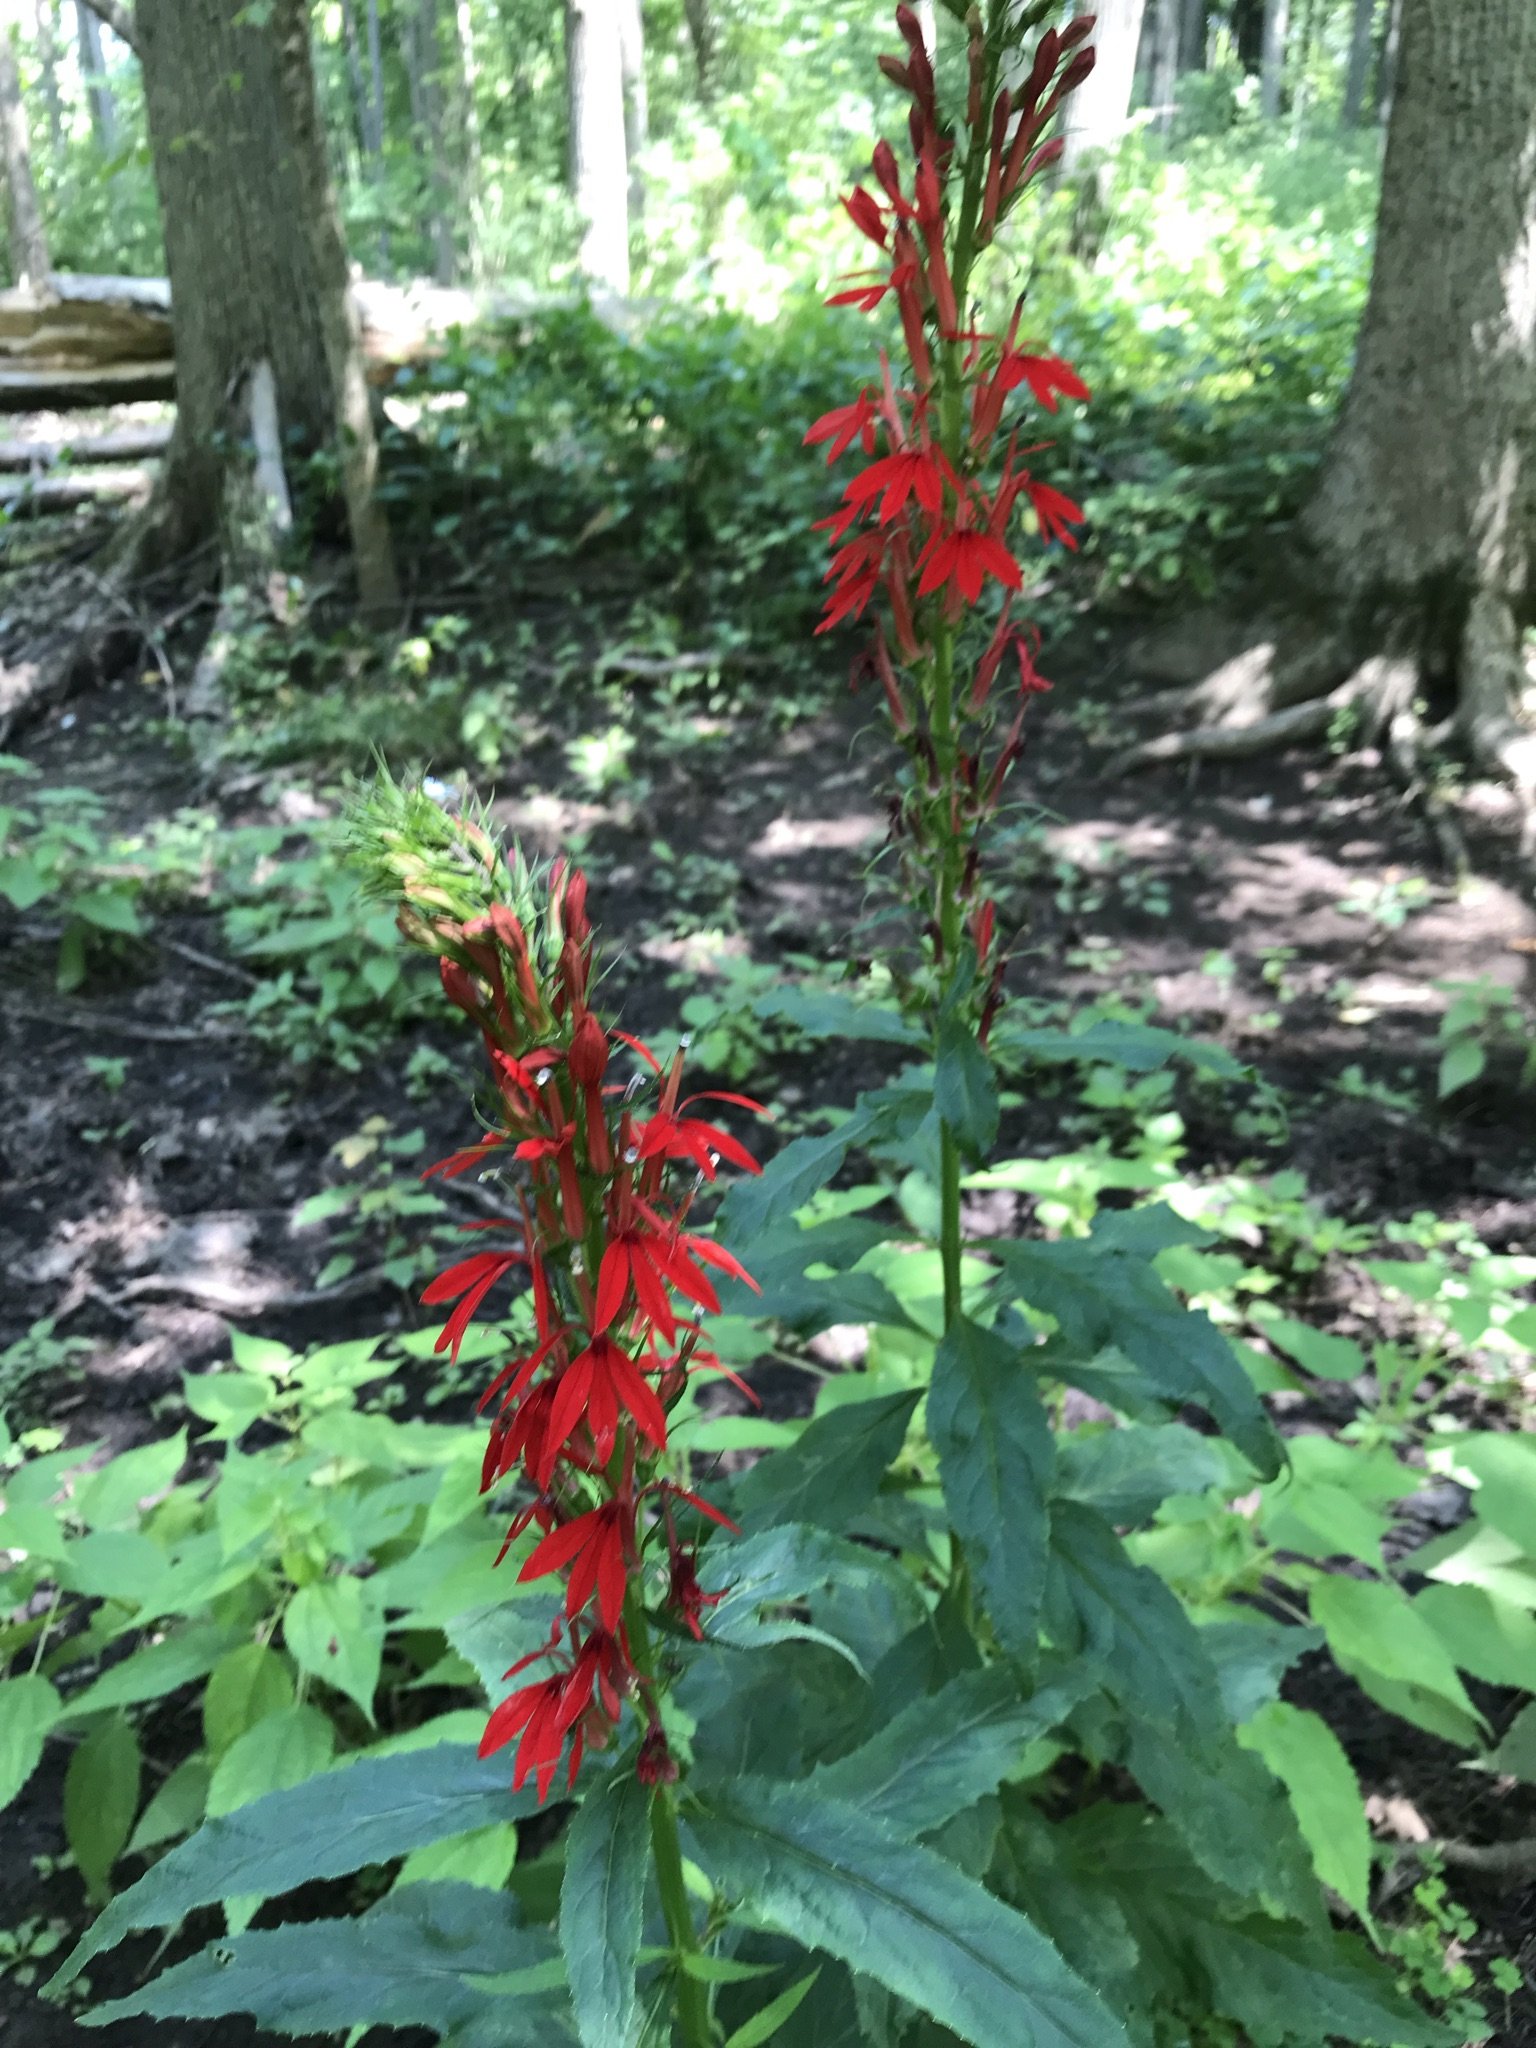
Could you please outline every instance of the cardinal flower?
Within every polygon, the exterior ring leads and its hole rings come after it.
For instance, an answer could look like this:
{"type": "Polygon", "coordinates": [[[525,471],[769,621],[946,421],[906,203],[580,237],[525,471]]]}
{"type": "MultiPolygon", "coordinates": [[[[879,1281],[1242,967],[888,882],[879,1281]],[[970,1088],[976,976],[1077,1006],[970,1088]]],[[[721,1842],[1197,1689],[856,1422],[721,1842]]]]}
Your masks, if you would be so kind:
{"type": "Polygon", "coordinates": [[[879,525],[888,525],[912,496],[931,517],[937,517],[943,502],[944,478],[939,459],[932,449],[920,448],[900,451],[882,458],[851,481],[844,494],[848,503],[863,508],[879,497],[879,525]]]}
{"type": "Polygon", "coordinates": [[[875,445],[875,421],[878,415],[873,392],[867,387],[852,404],[832,409],[816,420],[804,436],[804,445],[817,445],[824,441],[829,442],[827,461],[829,465],[836,460],[858,439],[865,453],[872,453],[875,445]]]}
{"type": "Polygon", "coordinates": [[[1070,530],[1071,525],[1081,524],[1085,517],[1082,507],[1052,486],[1030,479],[1026,485],[1039,525],[1041,537],[1048,542],[1058,538],[1070,549],[1076,550],[1077,542],[1070,530]]]}
{"type": "Polygon", "coordinates": [[[457,1299],[457,1304],[444,1326],[434,1347],[436,1354],[447,1349],[455,1363],[465,1333],[477,1309],[495,1284],[516,1264],[522,1262],[525,1256],[522,1252],[478,1252],[456,1264],[430,1283],[420,1296],[424,1305],[434,1305],[457,1299]]]}
{"type": "Polygon", "coordinates": [[[608,1336],[595,1333],[587,1347],[574,1359],[559,1379],[542,1448],[543,1464],[535,1479],[542,1489],[548,1484],[556,1455],[583,1421],[590,1432],[598,1461],[606,1461],[612,1451],[621,1415],[628,1415],[657,1452],[665,1450],[667,1439],[665,1414],[658,1397],[628,1353],[608,1336]]]}
{"type": "Polygon", "coordinates": [[[1005,350],[996,374],[996,384],[1005,393],[1027,383],[1037,402],[1052,412],[1057,410],[1057,393],[1075,400],[1087,401],[1092,395],[1072,366],[1059,356],[1041,356],[1005,350]]]}
{"type": "Polygon", "coordinates": [[[575,1618],[596,1593],[602,1627],[610,1633],[616,1629],[622,1613],[634,1549],[634,1509],[620,1497],[554,1528],[535,1548],[519,1572],[519,1582],[528,1582],[569,1567],[565,1605],[567,1618],[575,1618]]]}
{"type": "Polygon", "coordinates": [[[1008,589],[1017,590],[1022,586],[1022,572],[1018,563],[1003,543],[984,530],[951,527],[938,529],[921,558],[922,572],[918,587],[919,596],[925,596],[949,584],[966,601],[974,604],[979,598],[985,580],[990,576],[1008,589]]]}
{"type": "MultiPolygon", "coordinates": [[[[520,1735],[513,1776],[513,1791],[520,1790],[530,1775],[536,1776],[540,1803],[547,1799],[569,1735],[574,1728],[568,1782],[574,1785],[591,1722],[597,1724],[592,1733],[604,1732],[621,1717],[624,1696],[632,1687],[635,1675],[624,1634],[592,1629],[578,1644],[573,1630],[574,1660],[569,1668],[516,1690],[493,1711],[479,1745],[479,1755],[486,1758],[520,1735]]],[[[519,1660],[505,1675],[510,1678],[551,1652],[547,1647],[519,1660]]]]}

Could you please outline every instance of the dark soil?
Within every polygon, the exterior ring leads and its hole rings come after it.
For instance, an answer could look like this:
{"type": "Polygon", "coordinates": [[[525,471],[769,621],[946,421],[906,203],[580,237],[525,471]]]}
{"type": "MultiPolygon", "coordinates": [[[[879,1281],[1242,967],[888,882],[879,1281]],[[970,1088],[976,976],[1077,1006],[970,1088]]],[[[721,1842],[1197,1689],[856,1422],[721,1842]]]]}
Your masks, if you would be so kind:
{"type": "MultiPolygon", "coordinates": [[[[1446,1113],[1432,1110],[1437,980],[1489,976],[1526,988],[1536,915],[1496,833],[1468,814],[1469,841],[1484,878],[1458,900],[1435,864],[1435,841],[1369,758],[1272,760],[1106,786],[1087,738],[1114,715],[1064,681],[1046,704],[1019,790],[1049,815],[1046,844],[1014,878],[1031,930],[1014,971],[1016,994],[1040,1000],[1146,993],[1164,1022],[1186,1022],[1250,1060],[1291,1099],[1290,1139],[1265,1164],[1300,1168],[1314,1196],[1339,1217],[1378,1224],[1426,1210],[1461,1219],[1499,1251],[1536,1248],[1536,1160],[1500,1072],[1446,1113]],[[1417,877],[1433,892],[1397,929],[1339,907],[1357,889],[1393,891],[1417,877]],[[1352,1067],[1402,1099],[1365,1100],[1336,1086],[1352,1067]]],[[[377,1114],[446,1151],[473,1127],[454,1085],[413,1103],[403,1081],[415,1034],[357,1075],[277,1071],[235,1023],[210,1021],[209,1006],[239,995],[212,910],[180,909],[106,979],[66,999],[52,989],[50,947],[0,909],[0,1351],[43,1316],[92,1347],[73,1376],[43,1388],[49,1419],[117,1451],[154,1430],[154,1407],[227,1347],[230,1322],[301,1345],[418,1319],[410,1300],[387,1283],[297,1307],[331,1252],[325,1229],[295,1230],[292,1212],[332,1175],[331,1148],[377,1114]],[[127,1063],[116,1092],[85,1068],[87,1054],[127,1063]]],[[[743,716],[671,755],[646,760],[639,804],[578,804],[560,792],[558,746],[503,767],[497,809],[506,822],[549,851],[576,827],[588,834],[595,906],[615,950],[626,933],[634,950],[615,974],[631,1029],[666,1031],[685,992],[669,975],[708,988],[723,942],[688,939],[687,927],[731,927],[723,947],[768,962],[792,952],[840,961],[864,900],[863,867],[884,833],[877,742],[858,738],[863,712],[829,681],[827,710],[786,735],[743,716]],[[735,915],[679,902],[679,871],[652,851],[658,837],[693,868],[688,886],[705,891],[735,871],[735,915]]],[[[49,782],[95,788],[124,827],[187,803],[214,803],[228,822],[315,814],[303,780],[276,775],[236,794],[210,789],[162,736],[163,704],[135,679],[82,699],[27,735],[23,748],[49,782]]],[[[1470,1777],[1457,1752],[1381,1714],[1347,1681],[1320,1667],[1304,1673],[1297,1696],[1328,1713],[1373,1795],[1412,1804],[1434,1832],[1495,1839],[1536,1828],[1529,1794],[1470,1777]]],[[[60,1855],[59,1760],[53,1754],[6,1820],[0,1928],[37,1915],[84,1919],[73,1873],[37,1879],[32,1859],[60,1855]]],[[[1491,1951],[1532,1964],[1532,1891],[1457,1879],[1491,1951]]],[[[848,1100],[873,1070],[857,1047],[791,1058],[777,1078],[786,1105],[848,1100]]],[[[1185,1108],[1191,1170],[1233,1168],[1256,1154],[1223,1105],[1192,1094],[1185,1108]]],[[[0,1978],[0,2044],[48,2048],[76,2039],[75,2022],[0,1978]]],[[[97,2038],[178,2048],[258,2040],[246,2027],[141,2023],[97,2038]]],[[[1016,1113],[1008,1137],[1023,1146],[1062,1147],[1062,1103],[1041,1099],[1016,1113]]],[[[153,1951],[139,1943],[92,1973],[97,1994],[126,1989],[153,1951]]],[[[1104,674],[1103,650],[1083,644],[1057,673],[1104,674]]],[[[1501,2042],[1536,2044],[1536,2014],[1511,2012],[1501,2042]]],[[[790,1408],[798,1390],[781,1384],[770,1397],[790,1408]]]]}

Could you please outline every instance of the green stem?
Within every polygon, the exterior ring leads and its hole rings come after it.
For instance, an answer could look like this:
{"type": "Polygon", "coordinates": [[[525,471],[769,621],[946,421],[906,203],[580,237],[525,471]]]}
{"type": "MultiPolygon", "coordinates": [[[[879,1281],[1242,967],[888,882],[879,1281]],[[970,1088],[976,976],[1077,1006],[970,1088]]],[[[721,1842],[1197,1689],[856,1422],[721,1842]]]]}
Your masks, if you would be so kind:
{"type": "MultiPolygon", "coordinates": [[[[662,1783],[654,1789],[650,1817],[652,1852],[662,1907],[673,1950],[678,1957],[699,1953],[699,1945],[687,1896],[673,1788],[662,1783]]],[[[714,2036],[706,1984],[679,1967],[675,1978],[677,2016],[685,2048],[712,2048],[714,2036]]]]}

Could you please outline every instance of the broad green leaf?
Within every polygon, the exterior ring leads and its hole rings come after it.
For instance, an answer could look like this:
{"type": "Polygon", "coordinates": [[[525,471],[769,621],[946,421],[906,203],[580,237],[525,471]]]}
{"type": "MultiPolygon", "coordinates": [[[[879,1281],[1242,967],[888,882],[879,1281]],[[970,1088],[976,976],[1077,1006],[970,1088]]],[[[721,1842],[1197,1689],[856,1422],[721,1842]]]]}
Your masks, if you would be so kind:
{"type": "Polygon", "coordinates": [[[789,1986],[732,2033],[725,2044],[725,2048],[760,2048],[782,2029],[798,2009],[817,1981],[820,1971],[816,1969],[789,1986]]]}
{"type": "Polygon", "coordinates": [[[1182,1034],[1131,1020],[1100,1018],[1079,1032],[1049,1028],[1013,1028],[1006,1020],[993,1037],[999,1053],[1047,1063],[1077,1062],[1114,1064],[1134,1073],[1151,1072],[1175,1058],[1221,1078],[1240,1079],[1250,1070],[1220,1047],[1182,1034]]]}
{"type": "Polygon", "coordinates": [[[327,1920],[246,1933],[215,1943],[131,1995],[99,2007],[89,2016],[96,2025],[138,2016],[213,2018],[249,2012],[263,2029],[294,2035],[331,2034],[352,2028],[425,2026],[443,2035],[479,2022],[495,2027],[480,2038],[511,2048],[547,2048],[560,2037],[557,2014],[546,1997],[515,1996],[519,1974],[543,1971],[555,1955],[548,1933],[516,1926],[514,1902],[469,1885],[437,1884],[393,1892],[358,1919],[327,1920]]]}
{"type": "Polygon", "coordinates": [[[1094,1509],[1117,1527],[1131,1528],[1149,1521],[1163,1501],[1176,1494],[1200,1494],[1234,1476],[1235,1459],[1221,1440],[1204,1436],[1180,1423],[1071,1432],[1057,1439],[1058,1488],[1062,1493],[1094,1509]]]}
{"type": "Polygon", "coordinates": [[[44,869],[25,855],[0,856],[0,895],[5,895],[15,910],[24,913],[48,895],[53,885],[44,869]]]}
{"type": "Polygon", "coordinates": [[[0,1682],[0,1809],[8,1805],[25,1786],[41,1757],[45,1740],[61,1713],[61,1700],[54,1686],[42,1673],[26,1673],[0,1682]]]}
{"type": "Polygon", "coordinates": [[[174,1483],[186,1456],[186,1432],[184,1428],[169,1437],[148,1443],[118,1456],[91,1474],[77,1489],[73,1503],[74,1513],[92,1530],[138,1526],[140,1503],[162,1494],[174,1483]]]}
{"type": "Polygon", "coordinates": [[[98,1712],[157,1699],[204,1676],[213,1669],[231,1641],[231,1630],[209,1623],[175,1631],[161,1641],[136,1650],[112,1666],[102,1676],[66,1701],[62,1718],[74,1722],[98,1712]]]}
{"type": "Polygon", "coordinates": [[[227,1652],[213,1669],[203,1696],[202,1715],[205,1740],[212,1755],[217,1758],[259,1721],[292,1705],[295,1696],[293,1681],[282,1657],[265,1644],[248,1641],[227,1652]]]}
{"type": "Polygon", "coordinates": [[[233,1442],[271,1407],[280,1391],[268,1381],[240,1371],[186,1373],[183,1378],[184,1396],[190,1412],[214,1425],[206,1440],[210,1443],[233,1442]]]}
{"type": "Polygon", "coordinates": [[[746,1518],[755,1530],[786,1523],[805,1523],[843,1530],[874,1499],[885,1473],[901,1449],[920,1394],[916,1389],[845,1404],[811,1421],[792,1447],[765,1456],[735,1485],[738,1519],[746,1518]]]}
{"type": "Polygon", "coordinates": [[[938,1348],[926,1412],[928,1433],[938,1455],[940,1478],[951,1524],[972,1564],[998,1638],[1013,1657],[1028,1662],[1036,1655],[1049,1528],[1048,1499],[1055,1460],[1049,1421],[1024,1353],[995,1334],[963,1317],[952,1325],[938,1348]]]}
{"type": "Polygon", "coordinates": [[[999,1097],[991,1062],[967,1020],[957,1015],[941,1021],[933,1086],[935,1108],[967,1159],[978,1162],[986,1157],[995,1141],[999,1118],[999,1097]]]}
{"type": "Polygon", "coordinates": [[[1055,1318],[1061,1331],[1048,1369],[1070,1379],[1108,1350],[1119,1353],[1143,1375],[1146,1390],[1168,1404],[1194,1403],[1204,1408],[1266,1479],[1280,1468],[1279,1440],[1229,1343],[1202,1312],[1182,1309],[1151,1263],[1170,1244],[1203,1240],[1206,1234],[1161,1205],[1126,1211],[1100,1211],[1088,1239],[1021,1240],[993,1246],[1003,1276],[993,1291],[1001,1304],[1018,1300],[1055,1318]]]}
{"type": "Polygon", "coordinates": [[[227,1815],[273,1792],[300,1786],[326,1769],[334,1755],[335,1731],[327,1717],[316,1707],[307,1704],[286,1706],[268,1715],[239,1735],[214,1766],[206,1804],[210,1819],[227,1815]]]}
{"type": "Polygon", "coordinates": [[[1214,1664],[1227,1721],[1238,1726],[1252,1719],[1264,1705],[1276,1697],[1283,1674],[1303,1655],[1322,1646],[1322,1630],[1291,1625],[1273,1626],[1255,1617],[1253,1621],[1221,1621],[1200,1627],[1200,1643],[1214,1664]]]}
{"type": "Polygon", "coordinates": [[[134,1928],[175,1926],[194,1908],[235,1895],[276,1896],[306,1882],[342,1875],[407,1853],[430,1842],[531,1813],[537,1800],[534,1788],[510,1795],[503,1761],[480,1761],[471,1747],[455,1744],[376,1760],[364,1758],[210,1821],[117,1898],[88,1931],[53,1982],[68,1983],[93,1955],[113,1946],[134,1928]]]}
{"type": "Polygon", "coordinates": [[[127,1716],[120,1713],[103,1722],[89,1734],[72,1755],[65,1778],[63,1808],[66,1837],[92,1900],[100,1904],[106,1895],[111,1868],[128,1842],[138,1804],[141,1756],[137,1735],[127,1716]]]}
{"type": "Polygon", "coordinates": [[[957,1676],[935,1694],[914,1700],[863,1746],[812,1773],[808,1785],[828,1798],[850,1803],[869,1818],[886,1823],[905,1838],[914,1838],[940,1825],[992,1791],[1014,1769],[1027,1744],[1058,1725],[1091,1687],[1086,1672],[1044,1687],[1027,1698],[1021,1697],[1016,1673],[1002,1665],[957,1676]]]}
{"type": "Polygon", "coordinates": [[[758,1292],[735,1280],[722,1280],[718,1291],[724,1313],[756,1317],[771,1316],[811,1335],[836,1323],[870,1321],[899,1327],[908,1320],[899,1302],[877,1275],[848,1271],[888,1239],[886,1227],[852,1214],[802,1228],[790,1218],[752,1243],[751,1270],[758,1292]],[[810,1274],[811,1267],[825,1268],[835,1279],[810,1274]]]}
{"type": "Polygon", "coordinates": [[[1314,1377],[1352,1382],[1368,1371],[1367,1361],[1359,1346],[1350,1339],[1320,1331],[1294,1318],[1266,1313],[1256,1323],[1263,1336],[1314,1377]]]}
{"type": "Polygon", "coordinates": [[[1399,1990],[1389,1970],[1353,1938],[1254,1916],[1237,1923],[1191,1914],[1187,1936],[1210,1978],[1214,2010],[1233,2015],[1260,2039],[1340,2040],[1392,2043],[1394,2048],[1461,2048],[1464,2032],[1433,2021],[1399,1990]]]}
{"type": "Polygon", "coordinates": [[[1437,1076],[1437,1094],[1443,1100],[1479,1079],[1486,1066],[1486,1050],[1474,1037],[1459,1038],[1448,1046],[1441,1056],[1437,1076]]]}
{"type": "Polygon", "coordinates": [[[1456,1445],[1456,1462],[1470,1471],[1479,1482],[1473,1504],[1479,1518],[1522,1547],[1527,1557],[1536,1558],[1536,1439],[1524,1434],[1488,1433],[1461,1439],[1456,1445]]]}
{"type": "Polygon", "coordinates": [[[202,1756],[192,1756],[177,1766],[146,1805],[128,1845],[129,1854],[140,1854],[165,1842],[191,1833],[204,1817],[210,1777],[210,1766],[202,1756]]]}
{"type": "Polygon", "coordinates": [[[68,905],[70,915],[104,931],[123,936],[137,936],[143,933],[145,926],[133,898],[126,889],[107,886],[86,891],[71,897],[68,905]]]}
{"type": "Polygon", "coordinates": [[[725,1244],[747,1248],[775,1225],[788,1218],[836,1175],[851,1149],[869,1139],[883,1121],[883,1105],[865,1099],[831,1133],[795,1139],[768,1162],[760,1176],[740,1179],[731,1186],[717,1216],[718,1233],[725,1244]]]}
{"type": "Polygon", "coordinates": [[[1461,1669],[1488,1683],[1536,1694],[1536,1618],[1517,1605],[1472,1585],[1432,1584],[1413,1597],[1412,1609],[1427,1622],[1461,1669]]]}
{"type": "Polygon", "coordinates": [[[129,1530],[92,1533],[69,1543],[59,1566],[59,1579],[66,1589],[94,1598],[119,1600],[130,1606],[145,1606],[167,1575],[167,1561],[163,1550],[146,1536],[129,1530]]]}
{"type": "Polygon", "coordinates": [[[1265,1489],[1258,1523],[1264,1535],[1276,1547],[1319,1558],[1350,1556],[1378,1570],[1382,1569],[1382,1541],[1391,1526],[1391,1518],[1342,1486],[1291,1475],[1265,1489]]]}
{"type": "Polygon", "coordinates": [[[811,1037],[867,1041],[911,1046],[922,1043],[922,1031],[897,1011],[875,1003],[859,1001],[838,992],[791,985],[758,998],[751,1007],[758,1018],[783,1020],[811,1037]]]}
{"type": "Polygon", "coordinates": [[[348,1695],[372,1721],[374,1695],[378,1682],[385,1628],[383,1611],[369,1586],[357,1578],[347,1576],[323,1580],[299,1589],[286,1610],[283,1627],[285,1644],[301,1668],[348,1695]]]}
{"type": "Polygon", "coordinates": [[[1332,1729],[1315,1713],[1275,1699],[1238,1733],[1239,1742],[1256,1752],[1285,1787],[1320,1881],[1332,1889],[1368,1925],[1370,1920],[1371,1835],[1356,1774],[1332,1729]]]}
{"type": "Polygon", "coordinates": [[[518,1830],[514,1822],[502,1822],[416,1849],[405,1860],[395,1880],[395,1889],[414,1883],[453,1880],[498,1892],[504,1890],[517,1858],[518,1830]]]}
{"type": "Polygon", "coordinates": [[[1386,1680],[1437,1693],[1463,1714],[1478,1718],[1450,1654],[1433,1628],[1396,1585],[1333,1574],[1311,1588],[1310,1603],[1313,1621],[1323,1628],[1336,1660],[1352,1674],[1363,1667],[1386,1680]]]}
{"type": "Polygon", "coordinates": [[[1117,2021],[1031,1923],[926,1849],[910,1844],[851,1805],[822,1798],[807,1786],[744,1778],[732,1787],[690,1800],[687,1818],[704,1869],[719,1888],[808,1947],[824,1950],[907,1999],[976,2048],[1028,2042],[1031,2048],[1125,2048],[1126,2036],[1117,2021]]]}
{"type": "Polygon", "coordinates": [[[824,1628],[805,1618],[805,1608],[816,1611],[821,1596],[836,1588],[864,1612],[875,1608],[891,1580],[910,1593],[911,1583],[894,1560],[880,1551],[846,1541],[810,1524],[793,1523],[773,1526],[732,1544],[711,1543],[700,1567],[706,1589],[724,1594],[709,1616],[709,1641],[722,1646],[751,1649],[782,1641],[804,1640],[828,1647],[863,1673],[861,1658],[834,1626],[824,1628]]]}
{"type": "Polygon", "coordinates": [[[1137,1713],[1174,1730],[1211,1733],[1223,1727],[1217,1676],[1197,1629],[1174,1594],[1153,1571],[1133,1563],[1108,1522],[1077,1502],[1058,1499],[1052,1506],[1052,1548],[1047,1614],[1054,1640],[1065,1646],[1076,1632],[1083,1655],[1109,1690],[1137,1713]]]}
{"type": "Polygon", "coordinates": [[[621,1766],[583,1796],[567,1836],[565,1871],[561,1889],[559,1929],[578,2032],[584,2048],[633,2048],[640,2036],[643,2013],[636,1985],[650,1847],[649,1822],[652,1794],[629,1767],[621,1766]]]}
{"type": "Polygon", "coordinates": [[[1536,1700],[1522,1708],[1489,1760],[1494,1770],[1517,1778],[1526,1783],[1536,1783],[1536,1700]]]}

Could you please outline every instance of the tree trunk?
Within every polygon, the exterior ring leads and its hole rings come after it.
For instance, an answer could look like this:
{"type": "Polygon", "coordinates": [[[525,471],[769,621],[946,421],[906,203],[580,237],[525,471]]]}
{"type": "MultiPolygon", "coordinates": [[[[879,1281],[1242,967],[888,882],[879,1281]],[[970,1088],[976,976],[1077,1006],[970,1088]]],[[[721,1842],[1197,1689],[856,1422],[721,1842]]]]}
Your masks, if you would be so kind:
{"type": "Polygon", "coordinates": [[[405,19],[402,49],[405,60],[413,124],[426,153],[429,226],[435,281],[442,286],[452,282],[457,266],[449,209],[451,183],[447,166],[439,72],[440,59],[437,0],[417,0],[405,19]]]}
{"type": "Polygon", "coordinates": [[[78,53],[81,72],[86,88],[93,131],[98,146],[104,155],[113,155],[117,149],[118,127],[115,102],[106,70],[99,20],[83,0],[76,0],[78,53]]]}
{"type": "Polygon", "coordinates": [[[36,34],[41,84],[47,118],[50,147],[56,174],[62,173],[64,166],[64,125],[58,75],[59,49],[55,0],[36,0],[36,34]]]}
{"type": "Polygon", "coordinates": [[[1206,69],[1209,30],[1210,0],[1183,0],[1179,40],[1178,67],[1180,76],[1206,69]]]}
{"type": "Polygon", "coordinates": [[[9,245],[11,270],[16,283],[46,293],[52,265],[32,169],[30,134],[21,92],[13,33],[7,21],[0,15],[0,148],[3,154],[9,209],[9,245]]]}
{"type": "Polygon", "coordinates": [[[643,218],[645,194],[641,158],[649,140],[649,109],[645,62],[644,28],[642,0],[618,0],[620,46],[624,103],[624,133],[629,174],[628,195],[630,223],[637,226],[643,218]]]}
{"type": "Polygon", "coordinates": [[[699,98],[706,107],[713,102],[717,88],[718,37],[710,0],[684,0],[684,13],[689,39],[693,53],[699,98]]]}
{"type": "Polygon", "coordinates": [[[1145,0],[1106,0],[1099,12],[1095,43],[1098,61],[1087,79],[1065,102],[1061,130],[1064,142],[1062,176],[1071,178],[1099,154],[1114,152],[1128,126],[1136,62],[1145,9],[1145,0]]]}
{"type": "Polygon", "coordinates": [[[1261,71],[1263,58],[1265,0],[1233,0],[1232,15],[1232,32],[1238,58],[1246,74],[1251,76],[1261,71]]]}
{"type": "Polygon", "coordinates": [[[1176,104],[1182,21],[1182,0],[1157,0],[1154,39],[1148,98],[1157,132],[1165,137],[1171,132],[1177,110],[1176,104]]]}
{"type": "Polygon", "coordinates": [[[319,129],[304,0],[275,0],[260,20],[238,0],[138,0],[137,23],[142,48],[147,126],[164,224],[176,350],[178,413],[160,487],[136,546],[138,568],[166,568],[199,557],[216,573],[208,548],[224,531],[233,461],[228,451],[232,393],[245,408],[262,364],[270,367],[273,400],[285,443],[302,455],[329,449],[338,461],[362,607],[375,614],[394,606],[395,588],[387,527],[372,494],[376,447],[347,282],[347,266],[319,129]]]}
{"type": "Polygon", "coordinates": [[[628,210],[619,0],[567,0],[565,15],[571,187],[584,229],[577,262],[584,277],[620,297],[627,296],[629,285],[628,210]]]}
{"type": "Polygon", "coordinates": [[[1379,123],[1385,127],[1390,125],[1397,78],[1403,19],[1403,0],[1388,0],[1377,69],[1376,112],[1379,123]]]}
{"type": "Polygon", "coordinates": [[[1281,111],[1283,101],[1289,21],[1290,0],[1266,0],[1263,30],[1263,49],[1261,91],[1261,111],[1266,119],[1277,119],[1281,111]]]}
{"type": "Polygon", "coordinates": [[[384,92],[378,0],[366,0],[366,28],[369,92],[369,121],[370,145],[375,156],[382,157],[385,134],[384,92]]]}
{"type": "Polygon", "coordinates": [[[1375,43],[1375,21],[1378,0],[1353,0],[1352,22],[1341,114],[1342,124],[1347,130],[1361,125],[1365,113],[1368,83],[1375,43]]]}

